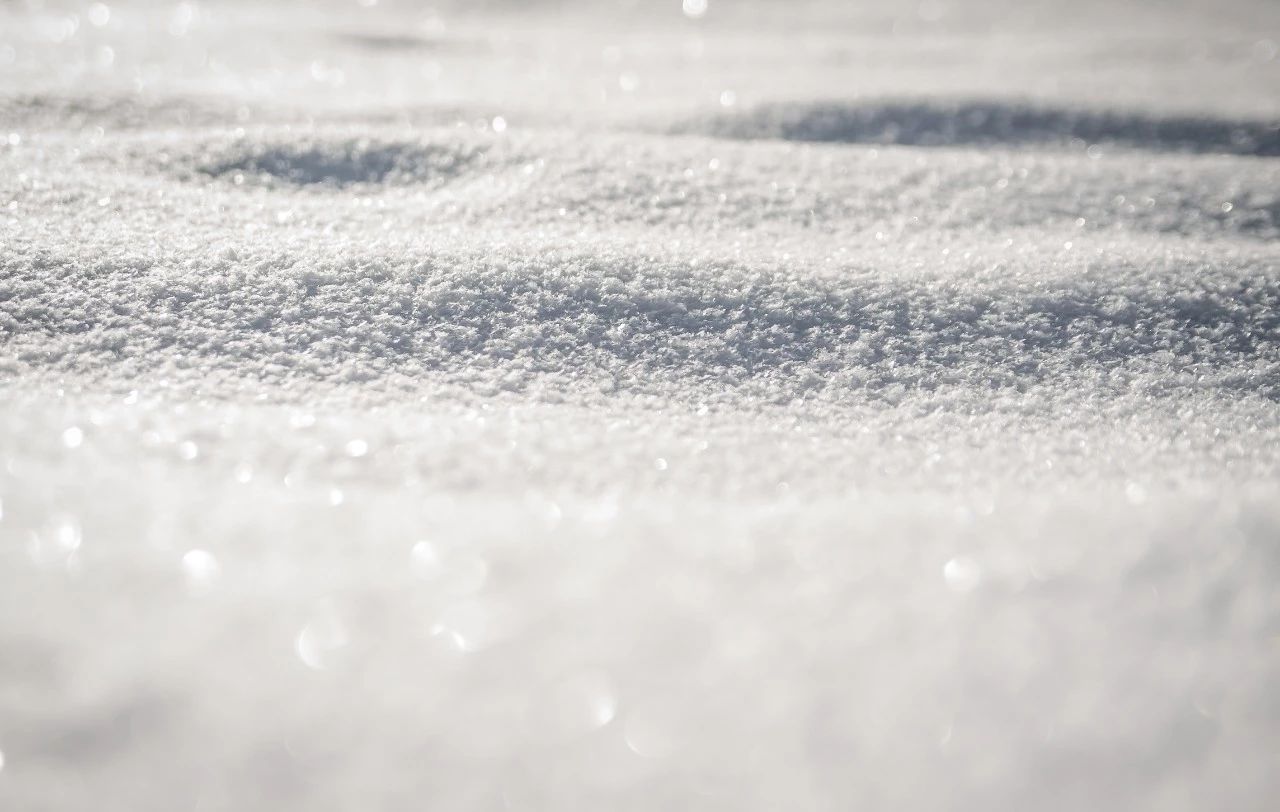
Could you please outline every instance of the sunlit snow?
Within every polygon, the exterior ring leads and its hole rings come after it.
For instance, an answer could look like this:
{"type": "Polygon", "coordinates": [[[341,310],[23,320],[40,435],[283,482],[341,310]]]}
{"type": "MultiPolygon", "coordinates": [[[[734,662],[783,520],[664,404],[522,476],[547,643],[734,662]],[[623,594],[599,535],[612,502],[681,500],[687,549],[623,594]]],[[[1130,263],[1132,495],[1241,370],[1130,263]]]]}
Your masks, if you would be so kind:
{"type": "Polygon", "coordinates": [[[940,810],[1269,810],[1280,792],[1280,4],[1259,0],[1179,2],[729,0],[197,2],[20,0],[0,5],[0,810],[940,810]]]}

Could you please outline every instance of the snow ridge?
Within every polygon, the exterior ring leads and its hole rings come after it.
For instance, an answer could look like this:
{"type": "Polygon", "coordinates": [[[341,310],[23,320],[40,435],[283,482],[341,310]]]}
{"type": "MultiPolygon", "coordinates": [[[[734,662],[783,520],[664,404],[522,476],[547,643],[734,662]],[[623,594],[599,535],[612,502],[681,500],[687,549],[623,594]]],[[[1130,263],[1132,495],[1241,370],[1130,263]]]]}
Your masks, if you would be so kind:
{"type": "Polygon", "coordinates": [[[677,126],[679,132],[704,132],[718,137],[852,143],[891,144],[932,147],[966,145],[1116,145],[1140,150],[1231,154],[1262,157],[1280,156],[1280,121],[1217,118],[1203,115],[1156,115],[1130,111],[1057,108],[1034,104],[983,100],[885,101],[852,104],[833,102],[785,102],[760,105],[743,112],[719,115],[677,126]]]}
{"type": "Polygon", "coordinates": [[[118,363],[137,369],[176,353],[195,363],[265,376],[288,373],[323,379],[484,368],[506,369],[518,381],[539,373],[768,382],[780,394],[787,386],[850,393],[895,385],[931,389],[943,386],[1002,387],[1088,376],[1148,373],[1147,388],[1211,387],[1280,397],[1280,281],[1261,263],[1203,270],[1192,262],[1173,260],[1142,268],[1092,261],[1075,274],[1027,280],[1004,273],[969,279],[903,279],[873,268],[824,270],[693,262],[620,254],[611,256],[541,253],[360,255],[334,260],[285,254],[245,256],[187,267],[137,254],[102,258],[39,251],[6,256],[0,286],[0,321],[11,356],[24,366],[107,373],[118,363]]]}

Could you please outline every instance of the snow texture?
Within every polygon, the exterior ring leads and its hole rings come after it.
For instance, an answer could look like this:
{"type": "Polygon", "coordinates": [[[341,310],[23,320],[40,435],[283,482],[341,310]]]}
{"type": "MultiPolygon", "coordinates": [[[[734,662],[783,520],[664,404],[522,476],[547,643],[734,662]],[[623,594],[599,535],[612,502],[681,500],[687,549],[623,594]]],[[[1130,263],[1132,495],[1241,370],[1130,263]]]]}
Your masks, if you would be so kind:
{"type": "Polygon", "coordinates": [[[71,3],[29,0],[0,7],[0,810],[939,810],[1267,810],[1280,792],[1280,36],[1280,6],[1251,0],[1152,7],[1110,2],[615,2],[71,3]]]}

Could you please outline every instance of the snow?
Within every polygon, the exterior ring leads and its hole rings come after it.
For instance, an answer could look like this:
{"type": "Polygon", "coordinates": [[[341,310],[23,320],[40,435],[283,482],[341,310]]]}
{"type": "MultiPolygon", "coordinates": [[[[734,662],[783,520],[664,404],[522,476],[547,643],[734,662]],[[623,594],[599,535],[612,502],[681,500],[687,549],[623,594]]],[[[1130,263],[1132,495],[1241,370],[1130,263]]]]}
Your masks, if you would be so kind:
{"type": "Polygon", "coordinates": [[[320,810],[375,809],[1269,809],[1280,782],[1280,261],[1280,108],[1274,96],[1280,17],[1268,2],[1188,3],[1155,11],[1116,3],[577,3],[81,4],[46,1],[0,7],[0,810],[320,810]]]}

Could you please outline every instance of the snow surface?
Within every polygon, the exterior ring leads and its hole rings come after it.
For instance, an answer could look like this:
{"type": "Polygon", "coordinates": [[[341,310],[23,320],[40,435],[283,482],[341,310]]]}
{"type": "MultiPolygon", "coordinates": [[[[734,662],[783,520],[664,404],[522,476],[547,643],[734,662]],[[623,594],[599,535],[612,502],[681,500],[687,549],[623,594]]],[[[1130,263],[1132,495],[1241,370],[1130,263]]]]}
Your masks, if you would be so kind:
{"type": "Polygon", "coordinates": [[[1280,788],[1280,7],[1265,0],[1144,5],[1109,2],[616,2],[68,3],[29,0],[0,7],[0,810],[843,809],[1273,809],[1280,788]]]}

